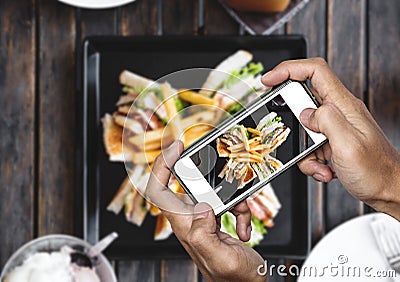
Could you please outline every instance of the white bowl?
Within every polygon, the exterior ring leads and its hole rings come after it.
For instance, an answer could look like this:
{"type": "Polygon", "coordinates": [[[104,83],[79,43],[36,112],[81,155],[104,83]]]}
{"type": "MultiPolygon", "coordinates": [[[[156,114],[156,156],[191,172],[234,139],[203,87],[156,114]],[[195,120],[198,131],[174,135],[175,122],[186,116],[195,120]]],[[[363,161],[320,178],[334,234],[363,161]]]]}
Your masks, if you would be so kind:
{"type": "MultiPolygon", "coordinates": [[[[18,249],[9,259],[3,269],[1,274],[0,281],[3,281],[7,274],[11,272],[16,267],[22,265],[27,258],[39,252],[57,252],[64,246],[68,246],[76,250],[85,252],[92,247],[90,244],[78,238],[72,236],[55,234],[56,235],[49,235],[38,238],[27,243],[18,249]]],[[[111,264],[104,255],[98,255],[96,263],[95,270],[101,281],[112,282],[116,282],[117,280],[111,264]]]]}
{"type": "Polygon", "coordinates": [[[57,0],[63,3],[82,8],[93,9],[101,9],[112,8],[127,4],[136,1],[134,0],[57,0]]]}

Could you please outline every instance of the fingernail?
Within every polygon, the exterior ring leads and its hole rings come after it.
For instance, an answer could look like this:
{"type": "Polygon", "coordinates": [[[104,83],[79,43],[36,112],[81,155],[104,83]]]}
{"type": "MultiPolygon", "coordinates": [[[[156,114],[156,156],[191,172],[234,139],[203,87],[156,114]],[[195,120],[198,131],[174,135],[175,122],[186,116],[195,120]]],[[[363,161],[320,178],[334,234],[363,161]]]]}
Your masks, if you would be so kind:
{"type": "Polygon", "coordinates": [[[197,204],[194,208],[193,220],[202,219],[207,218],[208,217],[210,212],[209,208],[206,204],[200,203],[201,204],[197,204]]]}
{"type": "Polygon", "coordinates": [[[321,174],[317,173],[313,175],[313,178],[317,180],[317,181],[324,182],[324,176],[321,174]]]}
{"type": "Polygon", "coordinates": [[[269,71],[263,75],[263,78],[268,78],[268,77],[271,73],[271,71],[269,71]]]}
{"type": "Polygon", "coordinates": [[[247,228],[247,234],[250,239],[251,237],[252,227],[250,224],[247,228]]]}
{"type": "Polygon", "coordinates": [[[310,108],[306,109],[304,109],[300,114],[300,121],[305,124],[308,124],[311,117],[311,116],[315,110],[310,108]]]}

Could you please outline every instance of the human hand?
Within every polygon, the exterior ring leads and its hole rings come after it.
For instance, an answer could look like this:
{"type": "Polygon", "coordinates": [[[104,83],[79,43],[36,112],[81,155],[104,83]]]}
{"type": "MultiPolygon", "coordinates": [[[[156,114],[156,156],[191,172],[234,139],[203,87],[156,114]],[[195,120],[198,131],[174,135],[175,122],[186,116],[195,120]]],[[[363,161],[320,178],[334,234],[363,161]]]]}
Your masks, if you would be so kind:
{"type": "Polygon", "coordinates": [[[262,82],[270,88],[288,79],[303,81],[310,79],[314,89],[317,100],[322,104],[317,110],[309,109],[304,110],[300,116],[302,124],[314,131],[322,133],[328,138],[329,142],[321,148],[298,164],[303,173],[312,176],[317,180],[328,182],[337,177],[352,195],[378,210],[389,214],[400,220],[400,160],[399,153],[388,140],[367,109],[362,101],[353,96],[339,80],[324,60],[319,58],[300,60],[283,62],[262,77],[262,82]]]}
{"type": "Polygon", "coordinates": [[[245,201],[236,206],[231,212],[236,216],[237,223],[236,230],[239,237],[242,241],[236,239],[225,233],[220,231],[220,221],[215,216],[211,207],[204,203],[200,203],[194,206],[186,203],[178,198],[167,186],[171,174],[170,169],[179,157],[183,150],[183,144],[179,141],[174,143],[159,156],[157,158],[154,164],[151,176],[146,189],[146,195],[154,204],[160,208],[163,213],[168,219],[176,236],[199,268],[204,277],[209,281],[265,281],[266,277],[259,276],[257,272],[258,267],[264,263],[262,257],[255,251],[242,242],[250,240],[251,226],[251,213],[245,201]]]}

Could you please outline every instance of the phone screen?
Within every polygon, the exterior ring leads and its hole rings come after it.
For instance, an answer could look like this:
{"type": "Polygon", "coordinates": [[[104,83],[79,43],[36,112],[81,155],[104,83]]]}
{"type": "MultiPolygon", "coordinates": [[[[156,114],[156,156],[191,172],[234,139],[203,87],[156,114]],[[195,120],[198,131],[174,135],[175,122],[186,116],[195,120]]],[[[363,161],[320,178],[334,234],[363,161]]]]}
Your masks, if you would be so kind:
{"type": "MultiPolygon", "coordinates": [[[[287,166],[292,163],[294,159],[325,139],[323,135],[312,132],[304,128],[299,121],[298,116],[303,109],[311,105],[316,106],[301,84],[297,83],[297,95],[284,89],[272,97],[269,101],[251,112],[248,116],[231,124],[219,132],[216,137],[202,145],[186,157],[190,159],[193,164],[192,171],[196,171],[201,173],[202,178],[206,180],[208,185],[200,184],[196,185],[190,184],[186,186],[195,197],[208,189],[203,186],[208,186],[218,198],[214,203],[224,206],[228,204],[255,187],[261,182],[266,183],[273,177],[287,166]],[[306,105],[300,100],[308,97],[306,105]],[[304,95],[298,95],[300,88],[304,95]]],[[[191,176],[195,178],[195,173],[191,176]]]]}

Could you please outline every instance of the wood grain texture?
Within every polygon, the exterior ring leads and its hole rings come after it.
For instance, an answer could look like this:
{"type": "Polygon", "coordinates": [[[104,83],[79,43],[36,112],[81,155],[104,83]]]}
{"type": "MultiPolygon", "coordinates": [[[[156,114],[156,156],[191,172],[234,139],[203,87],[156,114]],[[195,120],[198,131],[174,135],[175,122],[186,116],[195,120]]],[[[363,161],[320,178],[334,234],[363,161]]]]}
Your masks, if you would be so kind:
{"type": "Polygon", "coordinates": [[[117,35],[118,29],[117,9],[101,10],[90,10],[82,9],[80,13],[80,19],[81,34],[81,38],[83,39],[88,36],[103,35],[117,35]]]}
{"type": "MultiPolygon", "coordinates": [[[[162,35],[193,35],[198,33],[198,1],[174,0],[169,0],[167,1],[163,1],[162,10],[162,35]]],[[[173,261],[163,260],[161,263],[161,281],[193,281],[193,275],[197,275],[197,271],[194,263],[190,260],[182,260],[175,264],[173,261]]]]}
{"type": "Polygon", "coordinates": [[[363,99],[364,73],[365,64],[364,60],[365,48],[364,44],[365,28],[365,0],[347,0],[344,6],[343,1],[337,0],[330,0],[328,10],[328,44],[327,55],[329,64],[346,87],[358,98],[363,99]]]}
{"type": "MultiPolygon", "coordinates": [[[[326,57],[326,29],[324,28],[326,21],[326,6],[325,1],[309,1],[311,2],[293,18],[287,25],[287,32],[291,34],[302,34],[308,39],[308,49],[310,57],[326,57]]],[[[312,224],[311,228],[312,238],[312,245],[316,244],[322,237],[325,233],[324,195],[325,191],[324,184],[315,181],[309,176],[308,183],[308,187],[311,199],[311,220],[312,224]]]]}
{"type": "Polygon", "coordinates": [[[239,32],[240,26],[226,11],[220,3],[216,0],[204,0],[204,34],[209,35],[237,35],[239,32]]]}
{"type": "Polygon", "coordinates": [[[75,16],[74,9],[57,1],[49,0],[39,0],[40,52],[39,56],[40,66],[38,75],[40,80],[39,89],[40,100],[39,109],[39,207],[38,213],[39,229],[39,235],[51,233],[73,233],[73,212],[74,208],[73,195],[75,176],[74,172],[75,162],[75,65],[75,16]]]}
{"type": "Polygon", "coordinates": [[[34,236],[34,188],[35,178],[34,167],[35,157],[34,153],[35,143],[34,129],[35,124],[35,18],[34,1],[30,0],[17,1],[6,0],[0,2],[0,103],[1,107],[0,116],[0,154],[1,158],[0,165],[0,238],[2,238],[2,246],[0,250],[0,268],[3,268],[4,264],[11,254],[19,247],[34,236]]]}
{"type": "MultiPolygon", "coordinates": [[[[159,13],[161,13],[158,8],[159,0],[147,0],[145,1],[137,1],[121,8],[121,20],[120,24],[121,28],[121,32],[123,36],[152,35],[156,35],[159,29],[158,22],[159,13]]],[[[118,262],[118,273],[120,281],[160,281],[160,271],[161,263],[157,260],[142,260],[140,261],[126,261],[118,262]]]]}
{"type": "Polygon", "coordinates": [[[158,26],[158,22],[157,20],[159,11],[158,10],[158,0],[147,0],[145,1],[137,1],[131,4],[127,5],[122,8],[121,17],[122,35],[153,35],[157,34],[158,26]]]}
{"type": "Polygon", "coordinates": [[[198,274],[196,265],[190,260],[162,260],[161,265],[161,281],[164,282],[194,282],[198,281],[198,274]]]}
{"type": "Polygon", "coordinates": [[[134,281],[141,282],[151,282],[160,281],[160,265],[159,261],[151,260],[150,261],[144,260],[138,260],[134,261],[120,261],[118,264],[118,282],[130,282],[134,281]]]}
{"type": "Polygon", "coordinates": [[[162,30],[164,35],[190,35],[197,34],[198,30],[198,1],[176,0],[170,0],[166,1],[163,1],[162,10],[162,16],[163,28],[162,30]]]}
{"type": "Polygon", "coordinates": [[[400,56],[400,19],[399,15],[400,7],[400,1],[392,0],[384,1],[369,1],[369,51],[368,55],[369,61],[369,107],[374,117],[385,133],[398,150],[400,150],[400,101],[399,97],[400,89],[400,81],[399,77],[400,71],[400,65],[397,58],[400,56]]]}
{"type": "Polygon", "coordinates": [[[287,23],[287,34],[300,34],[304,35],[307,39],[309,52],[309,57],[326,57],[326,11],[326,1],[317,1],[313,0],[308,3],[306,7],[299,11],[291,21],[287,23]]]}
{"type": "MultiPolygon", "coordinates": [[[[334,0],[330,0],[328,8],[328,46],[327,53],[328,61],[332,68],[341,80],[351,92],[359,98],[363,99],[364,85],[364,69],[365,65],[364,58],[365,14],[365,1],[361,0],[348,0],[344,6],[342,1],[334,0]]],[[[332,181],[328,186],[327,192],[326,223],[327,230],[330,230],[339,224],[347,220],[363,213],[363,204],[351,196],[344,188],[339,181],[332,181]]]]}

